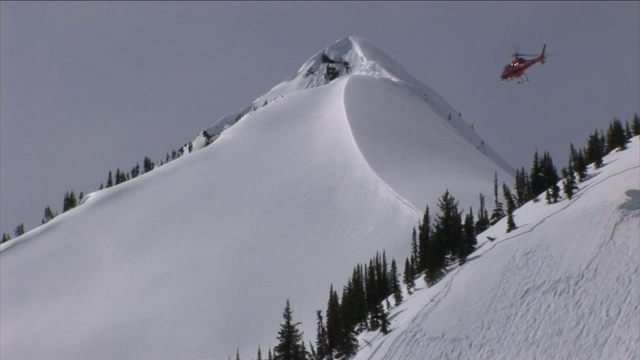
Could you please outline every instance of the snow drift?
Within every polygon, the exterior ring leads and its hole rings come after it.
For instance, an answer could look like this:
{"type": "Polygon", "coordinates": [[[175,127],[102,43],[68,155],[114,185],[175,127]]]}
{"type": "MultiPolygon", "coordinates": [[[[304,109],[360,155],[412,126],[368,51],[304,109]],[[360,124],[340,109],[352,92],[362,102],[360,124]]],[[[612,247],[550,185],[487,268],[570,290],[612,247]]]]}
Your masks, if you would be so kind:
{"type": "Polygon", "coordinates": [[[354,265],[385,249],[389,258],[403,259],[408,252],[411,230],[422,216],[421,210],[448,189],[459,201],[462,209],[478,205],[478,194],[491,192],[495,171],[501,181],[511,182],[511,170],[436,93],[404,72],[400,66],[362,38],[344,38],[311,58],[296,74],[241,111],[221,119],[206,132],[216,140],[204,148],[201,134],[194,142],[196,151],[126,183],[87,195],[84,204],[1,246],[0,259],[0,354],[3,359],[222,359],[237,352],[253,353],[259,343],[265,348],[273,343],[286,299],[291,301],[296,321],[301,321],[307,339],[315,335],[315,310],[325,308],[330,283],[340,289],[354,265]]]}

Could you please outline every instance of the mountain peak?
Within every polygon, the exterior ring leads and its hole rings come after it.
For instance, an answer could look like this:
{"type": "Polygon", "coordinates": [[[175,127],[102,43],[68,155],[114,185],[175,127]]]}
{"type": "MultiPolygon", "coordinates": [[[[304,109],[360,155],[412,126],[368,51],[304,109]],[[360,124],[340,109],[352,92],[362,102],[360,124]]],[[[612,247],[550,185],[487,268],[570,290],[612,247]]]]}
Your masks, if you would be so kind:
{"type": "Polygon", "coordinates": [[[292,91],[325,85],[340,77],[356,74],[385,78],[395,81],[402,81],[413,84],[413,79],[403,70],[401,66],[381,50],[364,38],[355,36],[349,36],[338,40],[313,56],[303,64],[297,72],[289,79],[273,88],[267,95],[276,96],[292,91]]]}
{"type": "MultiPolygon", "coordinates": [[[[297,91],[326,85],[339,78],[354,75],[363,75],[378,78],[382,78],[403,83],[414,89],[417,94],[437,99],[439,103],[446,104],[444,100],[424,84],[410,75],[393,59],[365,38],[357,36],[347,36],[336,41],[310,58],[289,78],[273,87],[269,91],[238,111],[227,115],[221,118],[206,131],[209,136],[216,136],[247,114],[260,108],[274,100],[282,97],[286,94],[297,91]]],[[[445,109],[440,112],[449,113],[455,112],[447,104],[445,109]]]]}
{"type": "MultiPolygon", "coordinates": [[[[269,91],[238,111],[227,115],[218,120],[215,124],[206,130],[208,136],[216,136],[244,116],[285,95],[292,92],[326,85],[337,79],[352,75],[364,75],[377,78],[384,78],[394,81],[409,84],[422,92],[426,86],[411,76],[395,61],[373,44],[364,38],[356,36],[349,36],[340,39],[314,55],[305,62],[296,73],[286,80],[273,87],[269,91]]],[[[196,141],[204,144],[204,139],[200,141],[196,141]]],[[[431,92],[430,88],[425,92],[431,92]]]]}

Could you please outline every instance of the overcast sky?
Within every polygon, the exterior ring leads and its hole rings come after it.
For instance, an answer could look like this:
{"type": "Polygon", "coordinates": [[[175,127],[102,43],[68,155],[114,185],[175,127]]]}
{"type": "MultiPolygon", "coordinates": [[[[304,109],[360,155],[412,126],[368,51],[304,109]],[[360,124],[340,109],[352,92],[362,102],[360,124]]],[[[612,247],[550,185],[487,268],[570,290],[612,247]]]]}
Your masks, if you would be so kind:
{"type": "Polygon", "coordinates": [[[498,153],[514,166],[529,169],[534,150],[549,151],[559,169],[565,165],[570,141],[580,148],[593,130],[605,128],[613,117],[628,121],[640,109],[640,2],[363,2],[0,2],[0,231],[12,235],[17,224],[23,223],[28,230],[38,225],[47,204],[60,213],[65,191],[92,193],[106,180],[109,170],[128,170],[147,156],[157,162],[225,115],[241,108],[296,72],[307,59],[342,37],[356,34],[369,40],[448,101],[498,153]],[[528,71],[529,84],[500,83],[499,74],[514,51],[538,53],[545,42],[551,55],[545,65],[536,65],[528,71]]]}

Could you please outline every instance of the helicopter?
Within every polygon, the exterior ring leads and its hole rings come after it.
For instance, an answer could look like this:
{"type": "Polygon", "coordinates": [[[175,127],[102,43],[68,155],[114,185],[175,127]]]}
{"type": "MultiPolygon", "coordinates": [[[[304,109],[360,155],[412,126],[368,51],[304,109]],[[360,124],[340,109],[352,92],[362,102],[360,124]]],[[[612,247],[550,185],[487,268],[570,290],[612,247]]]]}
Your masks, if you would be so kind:
{"type": "Polygon", "coordinates": [[[544,44],[541,55],[522,54],[518,53],[513,54],[513,59],[510,63],[505,66],[501,75],[501,81],[503,82],[518,79],[518,83],[521,84],[529,80],[525,72],[531,66],[538,62],[544,65],[546,59],[545,54],[546,44],[544,44]],[[536,56],[535,58],[527,60],[522,57],[525,56],[536,56]]]}

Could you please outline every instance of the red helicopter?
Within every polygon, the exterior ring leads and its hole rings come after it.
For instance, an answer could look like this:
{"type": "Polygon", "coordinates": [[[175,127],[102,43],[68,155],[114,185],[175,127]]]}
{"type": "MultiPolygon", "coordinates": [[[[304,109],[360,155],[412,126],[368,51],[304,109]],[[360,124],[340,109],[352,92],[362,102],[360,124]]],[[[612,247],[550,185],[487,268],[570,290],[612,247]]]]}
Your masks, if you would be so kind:
{"type": "Polygon", "coordinates": [[[518,79],[518,83],[522,83],[529,80],[524,71],[533,65],[538,62],[544,64],[546,59],[545,54],[546,44],[545,44],[540,55],[532,59],[526,60],[521,56],[535,56],[537,55],[522,54],[516,53],[512,55],[514,57],[512,61],[504,67],[503,71],[501,75],[501,81],[503,82],[511,80],[518,79]]]}

